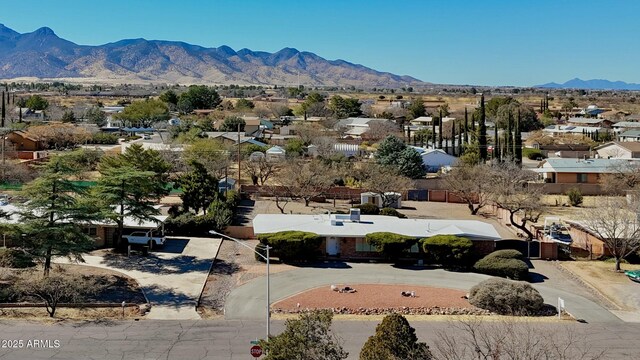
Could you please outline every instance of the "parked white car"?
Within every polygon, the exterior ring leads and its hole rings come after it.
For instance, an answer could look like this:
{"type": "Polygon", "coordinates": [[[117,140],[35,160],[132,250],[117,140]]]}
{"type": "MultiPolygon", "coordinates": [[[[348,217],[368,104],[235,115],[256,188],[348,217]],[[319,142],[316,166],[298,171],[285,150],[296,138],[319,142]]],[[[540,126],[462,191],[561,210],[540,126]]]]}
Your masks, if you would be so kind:
{"type": "Polygon", "coordinates": [[[147,245],[151,248],[155,248],[157,246],[162,246],[165,244],[166,238],[164,235],[159,232],[150,231],[146,232],[142,231],[138,231],[132,233],[128,235],[123,236],[123,239],[127,241],[128,244],[134,244],[147,245]]]}

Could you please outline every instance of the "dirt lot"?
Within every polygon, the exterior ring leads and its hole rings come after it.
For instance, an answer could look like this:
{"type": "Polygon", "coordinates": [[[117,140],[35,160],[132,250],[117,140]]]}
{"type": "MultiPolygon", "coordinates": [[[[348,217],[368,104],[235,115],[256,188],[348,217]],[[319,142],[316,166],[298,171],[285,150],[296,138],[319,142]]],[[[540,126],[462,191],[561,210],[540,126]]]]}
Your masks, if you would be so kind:
{"type": "MultiPolygon", "coordinates": [[[[280,301],[273,305],[274,309],[288,310],[330,308],[346,308],[356,310],[360,308],[400,308],[404,307],[413,308],[425,307],[456,308],[473,308],[464,297],[465,291],[410,285],[379,285],[365,284],[353,285],[349,287],[356,289],[356,293],[342,293],[331,290],[330,286],[325,286],[309,290],[280,301]],[[416,297],[405,297],[400,294],[404,292],[415,292],[416,297]]],[[[344,286],[338,284],[339,288],[344,286]]]]}
{"type": "MultiPolygon", "coordinates": [[[[622,273],[618,273],[614,271],[614,263],[610,263],[601,261],[574,261],[572,262],[562,262],[561,266],[570,271],[586,283],[596,289],[605,297],[623,310],[632,311],[636,311],[640,310],[640,284],[632,282],[622,273]]],[[[640,265],[622,264],[622,270],[629,270],[640,269],[640,265]]]]}

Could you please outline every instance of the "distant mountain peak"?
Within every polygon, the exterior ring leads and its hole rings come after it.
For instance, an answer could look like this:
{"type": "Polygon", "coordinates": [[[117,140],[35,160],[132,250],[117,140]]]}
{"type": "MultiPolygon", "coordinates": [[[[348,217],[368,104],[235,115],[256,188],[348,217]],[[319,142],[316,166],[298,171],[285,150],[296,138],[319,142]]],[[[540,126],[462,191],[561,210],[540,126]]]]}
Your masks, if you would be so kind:
{"type": "Polygon", "coordinates": [[[96,46],[79,45],[58,37],[52,29],[43,27],[31,33],[21,34],[0,25],[0,78],[5,79],[24,77],[33,77],[45,79],[66,78],[83,78],[98,82],[103,81],[180,83],[270,85],[283,85],[300,84],[318,86],[397,87],[425,85],[422,81],[409,76],[401,76],[368,68],[364,66],[342,61],[328,60],[309,52],[301,52],[296,48],[286,47],[274,53],[244,49],[237,52],[229,46],[223,45],[217,48],[207,48],[182,42],[138,39],[126,39],[96,46]]]}
{"type": "Polygon", "coordinates": [[[577,77],[560,84],[554,82],[533,86],[539,88],[573,89],[598,90],[640,90],[640,84],[632,83],[628,83],[621,81],[612,81],[604,79],[599,79],[583,80],[577,77]]]}

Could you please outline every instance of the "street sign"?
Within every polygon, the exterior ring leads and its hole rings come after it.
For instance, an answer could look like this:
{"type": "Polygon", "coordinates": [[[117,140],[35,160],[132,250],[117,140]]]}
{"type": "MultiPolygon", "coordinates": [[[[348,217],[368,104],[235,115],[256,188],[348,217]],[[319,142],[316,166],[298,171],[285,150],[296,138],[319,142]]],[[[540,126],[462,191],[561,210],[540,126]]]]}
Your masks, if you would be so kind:
{"type": "Polygon", "coordinates": [[[257,358],[261,356],[263,352],[262,349],[259,345],[253,345],[250,350],[250,354],[255,358],[257,358]]]}
{"type": "Polygon", "coordinates": [[[259,344],[259,340],[253,340],[249,342],[251,343],[249,344],[253,345],[257,345],[259,344]]]}

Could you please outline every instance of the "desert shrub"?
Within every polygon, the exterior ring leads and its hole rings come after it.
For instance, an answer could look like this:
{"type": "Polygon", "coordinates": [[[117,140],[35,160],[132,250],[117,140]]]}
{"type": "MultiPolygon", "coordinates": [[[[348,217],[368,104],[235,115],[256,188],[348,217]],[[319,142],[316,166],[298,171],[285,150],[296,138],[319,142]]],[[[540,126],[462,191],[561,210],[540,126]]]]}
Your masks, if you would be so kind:
{"type": "Polygon", "coordinates": [[[267,234],[262,234],[257,237],[261,243],[268,245],[272,247],[273,255],[279,257],[281,261],[311,260],[317,257],[319,247],[322,241],[321,237],[314,233],[298,231],[284,231],[282,232],[267,234]]]}
{"type": "Polygon", "coordinates": [[[396,209],[392,208],[381,208],[379,212],[380,215],[389,216],[394,216],[400,218],[406,218],[406,215],[403,214],[397,211],[396,209]]]}
{"type": "Polygon", "coordinates": [[[369,244],[375,247],[380,252],[381,252],[390,258],[396,258],[402,255],[407,250],[411,248],[417,241],[415,238],[389,232],[377,232],[373,233],[367,234],[365,238],[369,244]]]}
{"type": "Polygon", "coordinates": [[[583,202],[583,196],[581,192],[578,188],[572,188],[567,191],[566,195],[568,196],[569,202],[571,206],[576,207],[580,206],[583,202]]]}
{"type": "Polygon", "coordinates": [[[361,214],[368,215],[379,215],[380,213],[380,209],[374,204],[368,203],[357,205],[354,207],[360,209],[361,213],[361,214]]]}
{"type": "Polygon", "coordinates": [[[433,358],[428,346],[424,342],[419,342],[414,329],[409,323],[405,317],[399,314],[392,314],[386,316],[376,328],[375,334],[367,339],[360,353],[360,360],[398,359],[429,360],[433,358]]]}
{"type": "Polygon", "coordinates": [[[0,267],[15,268],[25,268],[32,267],[36,265],[33,260],[33,258],[24,252],[18,249],[10,248],[0,248],[0,267]]]}
{"type": "Polygon", "coordinates": [[[507,256],[512,255],[516,256],[520,253],[512,249],[509,254],[503,250],[500,254],[494,255],[496,253],[489,254],[475,263],[474,268],[477,272],[489,275],[509,278],[516,280],[523,280],[528,278],[529,270],[528,265],[521,259],[512,257],[510,258],[501,256],[507,256]],[[518,254],[512,252],[514,251],[518,254]]]}
{"type": "Polygon", "coordinates": [[[505,280],[506,279],[488,279],[471,288],[469,295],[469,302],[474,306],[500,314],[507,315],[535,315],[543,308],[544,301],[540,293],[529,284],[525,282],[505,280]]]}
{"type": "Polygon", "coordinates": [[[88,143],[95,144],[113,145],[118,143],[118,135],[110,133],[105,133],[99,132],[94,134],[93,134],[91,138],[88,140],[88,143]]]}
{"type": "Polygon", "coordinates": [[[546,157],[539,149],[529,148],[523,148],[523,156],[524,156],[531,160],[545,159],[546,157]]]}
{"type": "Polygon", "coordinates": [[[439,264],[446,268],[464,268],[470,266],[473,245],[472,241],[466,238],[452,235],[438,235],[421,240],[422,247],[425,253],[427,262],[431,264],[439,264]]]}

